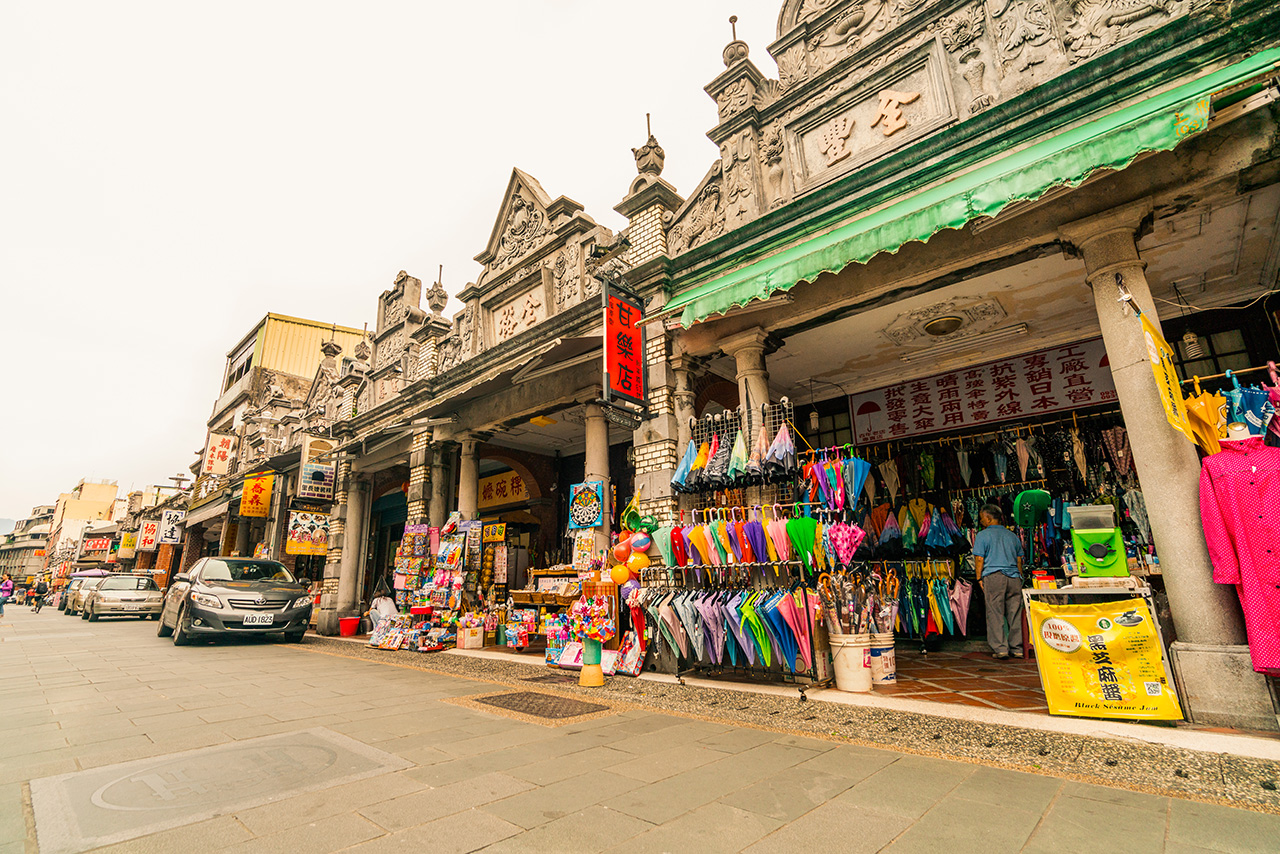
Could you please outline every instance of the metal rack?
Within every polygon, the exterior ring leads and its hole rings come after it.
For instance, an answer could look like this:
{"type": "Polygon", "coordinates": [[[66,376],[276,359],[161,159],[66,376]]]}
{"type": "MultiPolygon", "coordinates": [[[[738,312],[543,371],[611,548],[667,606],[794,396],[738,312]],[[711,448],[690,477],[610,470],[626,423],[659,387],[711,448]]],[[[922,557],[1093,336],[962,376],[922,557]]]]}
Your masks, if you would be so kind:
{"type": "MultiPolygon", "coordinates": [[[[714,433],[719,433],[722,441],[733,442],[738,430],[742,430],[749,455],[762,424],[768,444],[785,424],[792,432],[793,441],[800,441],[793,423],[794,406],[784,397],[778,404],[763,404],[757,408],[729,410],[714,415],[709,414],[700,419],[691,419],[691,442],[697,446],[710,441],[714,433]]],[[[794,477],[784,481],[750,485],[725,489],[711,489],[685,494],[682,506],[687,509],[791,503],[795,495],[794,477]]]]}

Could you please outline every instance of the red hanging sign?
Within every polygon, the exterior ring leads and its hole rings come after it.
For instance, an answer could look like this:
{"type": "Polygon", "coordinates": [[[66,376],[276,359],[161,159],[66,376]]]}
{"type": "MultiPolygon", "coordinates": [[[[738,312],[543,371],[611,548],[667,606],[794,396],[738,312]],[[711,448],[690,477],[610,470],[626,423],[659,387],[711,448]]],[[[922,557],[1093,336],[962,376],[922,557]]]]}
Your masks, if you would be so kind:
{"type": "Polygon", "coordinates": [[[606,367],[607,375],[607,397],[616,397],[643,407],[646,405],[646,380],[644,366],[644,333],[639,323],[642,313],[642,305],[637,301],[630,300],[611,292],[607,298],[605,332],[606,367]]]}

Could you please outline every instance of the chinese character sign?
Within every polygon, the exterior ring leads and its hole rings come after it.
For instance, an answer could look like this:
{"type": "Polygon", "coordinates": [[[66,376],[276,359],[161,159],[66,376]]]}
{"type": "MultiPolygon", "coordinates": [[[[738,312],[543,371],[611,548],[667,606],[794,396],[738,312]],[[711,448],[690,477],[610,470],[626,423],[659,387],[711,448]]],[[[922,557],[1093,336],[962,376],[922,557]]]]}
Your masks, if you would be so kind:
{"type": "Polygon", "coordinates": [[[617,397],[641,406],[645,405],[644,340],[643,330],[639,324],[642,308],[640,304],[611,293],[608,297],[605,328],[606,367],[608,384],[608,397],[617,397]]]}
{"type": "Polygon", "coordinates": [[[231,459],[234,455],[235,438],[232,434],[210,433],[208,443],[204,457],[201,474],[222,476],[228,474],[231,459]]]}
{"type": "Polygon", "coordinates": [[[285,554],[304,555],[326,555],[329,530],[329,515],[324,513],[291,512],[285,548],[285,554]]]}
{"type": "Polygon", "coordinates": [[[182,538],[183,521],[186,514],[182,511],[166,510],[162,512],[158,541],[162,544],[181,544],[182,538]]]}
{"type": "Polygon", "coordinates": [[[1144,313],[1140,318],[1156,383],[1160,393],[1168,422],[1190,440],[1194,440],[1185,407],[1185,402],[1181,392],[1181,385],[1173,361],[1173,351],[1160,332],[1144,313]]]}
{"type": "Polygon", "coordinates": [[[483,509],[524,502],[529,499],[528,488],[521,475],[513,470],[483,478],[479,482],[479,491],[478,508],[483,509]]]}
{"type": "Polygon", "coordinates": [[[308,435],[304,437],[299,478],[297,488],[297,497],[322,501],[331,501],[334,496],[334,487],[336,468],[332,456],[336,443],[327,439],[308,435]]]}
{"type": "Polygon", "coordinates": [[[152,551],[157,550],[160,522],[156,520],[145,520],[140,522],[137,549],[141,551],[152,551]]]}
{"type": "Polygon", "coordinates": [[[939,432],[948,432],[1117,401],[1116,392],[1101,338],[1010,358],[850,396],[856,444],[867,444],[939,432]]]}
{"type": "Polygon", "coordinates": [[[1183,717],[1176,691],[1162,658],[1162,648],[1146,599],[1136,598],[1099,604],[1052,605],[1030,598],[1028,614],[1041,679],[1050,713],[1089,717],[1159,720],[1179,720],[1183,717]]]}
{"type": "Polygon", "coordinates": [[[239,515],[243,517],[266,518],[269,513],[273,483],[274,473],[266,473],[251,476],[245,478],[241,499],[239,515]]]}

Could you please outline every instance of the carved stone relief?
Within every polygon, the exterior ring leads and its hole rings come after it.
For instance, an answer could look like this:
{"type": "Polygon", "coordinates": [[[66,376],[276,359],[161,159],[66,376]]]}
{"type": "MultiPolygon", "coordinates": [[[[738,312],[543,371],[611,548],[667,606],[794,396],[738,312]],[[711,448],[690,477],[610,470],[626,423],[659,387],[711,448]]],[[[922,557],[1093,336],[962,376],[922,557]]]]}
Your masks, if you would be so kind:
{"type": "Polygon", "coordinates": [[[398,330],[377,342],[376,353],[375,370],[379,370],[401,358],[404,348],[404,339],[403,330],[398,330]]]}
{"type": "Polygon", "coordinates": [[[807,79],[808,73],[806,64],[805,49],[804,44],[795,44],[779,54],[776,60],[779,71],[779,86],[784,90],[800,83],[807,79]]]}
{"type": "Polygon", "coordinates": [[[725,215],[725,228],[731,230],[757,217],[760,213],[757,197],[756,153],[753,135],[750,131],[745,131],[721,145],[725,215]]]}
{"type": "Polygon", "coordinates": [[[554,276],[554,288],[557,311],[561,311],[577,303],[581,295],[581,266],[582,256],[580,244],[571,241],[561,251],[556,258],[552,271],[554,276]]]}
{"type": "Polygon", "coordinates": [[[527,199],[518,191],[512,196],[511,205],[499,244],[493,265],[495,270],[507,267],[536,247],[546,235],[547,227],[545,213],[537,208],[533,202],[527,199]]]}
{"type": "Polygon", "coordinates": [[[500,306],[494,310],[494,327],[498,344],[534,326],[546,318],[546,310],[543,298],[541,284],[533,289],[500,306]]]}
{"type": "Polygon", "coordinates": [[[1043,63],[1052,54],[1053,30],[1053,17],[1047,0],[986,0],[987,11],[994,23],[994,33],[1003,63],[1019,73],[1024,73],[1033,66],[1043,63]]]}
{"type": "Polygon", "coordinates": [[[476,353],[475,303],[467,303],[459,319],[458,333],[457,334],[464,357],[476,353]]]}
{"type": "Polygon", "coordinates": [[[745,77],[728,84],[719,94],[716,98],[720,120],[722,121],[746,109],[752,102],[755,92],[753,84],[745,77]]]}
{"type": "Polygon", "coordinates": [[[960,338],[986,331],[995,326],[1007,316],[1007,312],[996,298],[973,297],[958,297],[932,305],[902,313],[881,332],[891,341],[900,346],[919,341],[932,341],[941,342],[953,337],[960,338]],[[925,327],[930,321],[947,316],[959,318],[960,323],[954,331],[944,336],[931,335],[925,327]]]}
{"type": "Polygon", "coordinates": [[[981,55],[979,48],[975,45],[964,52],[959,59],[962,64],[963,75],[970,89],[971,97],[968,107],[968,113],[974,114],[993,105],[998,97],[999,93],[998,87],[993,84],[989,87],[985,78],[986,64],[981,55]]]}
{"type": "Polygon", "coordinates": [[[1176,11],[1176,0],[1071,0],[1070,4],[1076,17],[1067,23],[1063,40],[1073,64],[1108,50],[1139,32],[1159,23],[1161,19],[1166,19],[1176,11]]]}
{"type": "Polygon", "coordinates": [[[940,36],[946,50],[954,53],[983,35],[985,27],[985,15],[981,6],[973,5],[961,10],[944,21],[940,28],[940,36]]]}
{"type": "Polygon", "coordinates": [[[673,225],[668,234],[668,241],[674,255],[697,246],[723,234],[725,227],[725,213],[719,176],[710,180],[699,193],[695,201],[687,209],[684,215],[673,225]]]}
{"type": "Polygon", "coordinates": [[[787,172],[783,163],[785,148],[785,139],[781,124],[776,121],[763,132],[760,151],[765,165],[767,189],[770,210],[784,203],[790,196],[787,172]]]}
{"type": "Polygon", "coordinates": [[[901,16],[898,7],[884,0],[865,0],[851,4],[829,24],[825,30],[808,38],[806,42],[810,68],[816,71],[826,69],[842,58],[870,43],[898,24],[901,16]]]}

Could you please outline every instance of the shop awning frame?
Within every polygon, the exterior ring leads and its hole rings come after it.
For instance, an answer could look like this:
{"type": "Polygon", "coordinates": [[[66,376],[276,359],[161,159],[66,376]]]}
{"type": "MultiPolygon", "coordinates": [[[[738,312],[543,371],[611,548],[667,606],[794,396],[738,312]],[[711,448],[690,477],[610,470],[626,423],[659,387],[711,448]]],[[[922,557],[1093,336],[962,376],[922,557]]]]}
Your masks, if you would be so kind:
{"type": "Polygon", "coordinates": [[[1273,48],[1001,157],[880,208],[860,210],[852,221],[680,293],[645,320],[656,320],[678,314],[685,329],[709,317],[789,289],[803,281],[812,281],[823,273],[837,273],[852,263],[864,263],[881,252],[895,252],[911,241],[925,241],[940,230],[961,228],[975,219],[994,217],[1014,202],[1034,200],[1053,188],[1078,185],[1098,171],[1123,169],[1144,153],[1169,150],[1208,127],[1212,95],[1280,68],[1280,48],[1273,48]]]}

